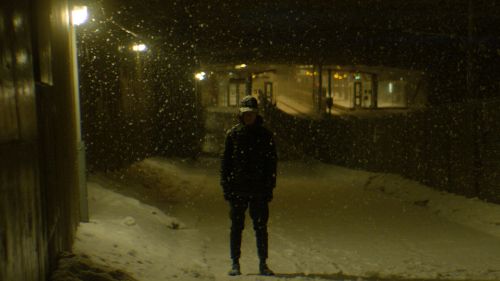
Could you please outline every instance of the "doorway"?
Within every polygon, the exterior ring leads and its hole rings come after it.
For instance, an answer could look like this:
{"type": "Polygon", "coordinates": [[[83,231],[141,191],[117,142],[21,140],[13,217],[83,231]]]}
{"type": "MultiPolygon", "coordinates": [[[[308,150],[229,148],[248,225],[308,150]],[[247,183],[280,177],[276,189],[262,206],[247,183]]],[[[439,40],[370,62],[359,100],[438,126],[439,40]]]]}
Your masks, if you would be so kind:
{"type": "Polygon", "coordinates": [[[355,82],[354,85],[354,108],[358,108],[362,107],[362,83],[360,82],[355,82]]]}
{"type": "Polygon", "coordinates": [[[272,103],[273,101],[273,83],[271,82],[265,82],[264,85],[264,94],[265,98],[267,101],[272,103]]]}

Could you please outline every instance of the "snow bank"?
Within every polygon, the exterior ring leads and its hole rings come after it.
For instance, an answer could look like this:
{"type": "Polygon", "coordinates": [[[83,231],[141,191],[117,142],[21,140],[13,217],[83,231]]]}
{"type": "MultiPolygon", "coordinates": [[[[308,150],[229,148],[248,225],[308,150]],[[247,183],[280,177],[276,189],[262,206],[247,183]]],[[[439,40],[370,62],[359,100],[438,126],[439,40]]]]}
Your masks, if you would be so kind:
{"type": "Polygon", "coordinates": [[[388,196],[425,208],[439,216],[455,222],[464,225],[500,238],[500,205],[486,202],[476,198],[470,198],[442,191],[436,190],[412,180],[406,179],[398,175],[390,174],[373,174],[369,178],[365,186],[367,190],[380,192],[388,196]]]}
{"type": "Polygon", "coordinates": [[[88,255],[92,261],[102,266],[113,267],[125,272],[129,272],[135,278],[142,281],[168,280],[178,278],[175,276],[201,276],[205,274],[205,263],[200,260],[203,239],[199,238],[198,230],[188,227],[180,220],[151,205],[145,204],[136,199],[129,197],[105,188],[91,178],[88,183],[90,215],[91,219],[89,223],[81,223],[78,229],[73,251],[81,255],[88,255]]]}
{"type": "Polygon", "coordinates": [[[187,173],[178,166],[187,160],[172,161],[160,158],[150,158],[137,162],[126,168],[115,172],[105,174],[97,175],[94,180],[119,192],[136,197],[146,202],[151,202],[150,198],[157,202],[166,204],[186,201],[197,193],[203,184],[203,180],[187,173]]]}
{"type": "Polygon", "coordinates": [[[135,281],[137,280],[123,271],[101,266],[94,263],[85,255],[77,255],[69,253],[62,253],[58,261],[58,269],[52,273],[50,280],[53,281],[135,281]]]}

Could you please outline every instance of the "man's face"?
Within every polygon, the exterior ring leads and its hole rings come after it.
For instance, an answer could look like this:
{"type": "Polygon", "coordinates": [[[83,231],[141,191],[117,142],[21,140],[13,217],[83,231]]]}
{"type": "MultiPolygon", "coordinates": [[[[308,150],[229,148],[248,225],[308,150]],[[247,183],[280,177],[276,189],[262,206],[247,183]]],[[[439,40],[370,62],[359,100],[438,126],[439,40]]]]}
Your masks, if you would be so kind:
{"type": "Polygon", "coordinates": [[[253,112],[244,112],[242,116],[243,122],[246,125],[250,125],[254,124],[257,116],[257,113],[253,112]]]}

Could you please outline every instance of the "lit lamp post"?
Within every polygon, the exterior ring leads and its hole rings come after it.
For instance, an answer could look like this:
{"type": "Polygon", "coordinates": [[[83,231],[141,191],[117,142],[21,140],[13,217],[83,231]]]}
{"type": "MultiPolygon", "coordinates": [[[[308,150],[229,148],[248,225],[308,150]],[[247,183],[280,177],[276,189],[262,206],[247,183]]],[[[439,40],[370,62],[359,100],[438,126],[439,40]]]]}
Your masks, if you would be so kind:
{"type": "Polygon", "coordinates": [[[79,179],[78,181],[80,197],[80,220],[83,222],[89,222],[88,204],[86,181],[86,176],[85,172],[86,168],[85,153],[85,145],[81,136],[81,121],[80,100],[79,89],[78,68],[77,51],[75,26],[81,25],[87,21],[88,17],[88,10],[86,6],[75,6],[71,12],[71,22],[72,24],[70,33],[72,37],[71,44],[73,56],[73,78],[74,108],[76,137],[77,143],[78,167],[79,179]]]}
{"type": "Polygon", "coordinates": [[[129,109],[131,114],[135,114],[136,117],[142,114],[147,114],[149,108],[148,103],[149,99],[148,99],[147,95],[144,95],[147,85],[144,78],[146,75],[145,71],[147,71],[145,67],[144,67],[147,63],[147,57],[143,57],[148,49],[147,45],[141,42],[137,42],[130,45],[130,50],[135,53],[135,74],[134,81],[132,81],[133,97],[128,97],[133,100],[134,105],[133,109],[129,109]]]}
{"type": "Polygon", "coordinates": [[[206,73],[202,71],[200,72],[195,73],[194,78],[195,76],[195,99],[197,104],[199,105],[201,102],[200,98],[201,96],[199,83],[204,80],[206,79],[206,73]]]}
{"type": "Polygon", "coordinates": [[[143,53],[147,51],[147,47],[145,44],[141,43],[136,43],[131,46],[132,51],[136,52],[136,63],[137,68],[136,68],[138,79],[142,79],[142,62],[140,58],[140,53],[143,53]]]}
{"type": "Polygon", "coordinates": [[[136,43],[131,46],[132,51],[136,52],[136,61],[137,67],[136,69],[138,77],[136,78],[142,79],[142,74],[141,76],[142,70],[142,64],[140,58],[140,53],[147,51],[147,47],[145,44],[141,43],[136,43]]]}
{"type": "Polygon", "coordinates": [[[206,76],[206,73],[202,71],[203,72],[199,72],[195,74],[195,76],[196,80],[201,81],[205,80],[206,76]]]}
{"type": "Polygon", "coordinates": [[[147,46],[146,45],[142,43],[137,43],[139,44],[135,44],[132,46],[132,50],[136,52],[143,52],[147,50],[147,46]]]}

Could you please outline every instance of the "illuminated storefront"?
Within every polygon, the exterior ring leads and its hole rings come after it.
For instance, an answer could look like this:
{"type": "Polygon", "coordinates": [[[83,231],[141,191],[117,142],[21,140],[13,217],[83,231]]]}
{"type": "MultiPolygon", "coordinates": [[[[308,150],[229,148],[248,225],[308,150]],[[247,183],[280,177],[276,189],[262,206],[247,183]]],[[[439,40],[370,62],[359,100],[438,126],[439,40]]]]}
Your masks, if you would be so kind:
{"type": "Polygon", "coordinates": [[[203,105],[211,107],[236,107],[239,99],[250,94],[263,98],[283,111],[290,114],[314,117],[320,117],[325,114],[334,114],[338,115],[359,110],[363,111],[381,109],[408,109],[425,105],[425,93],[422,87],[417,87],[423,80],[423,74],[404,70],[376,67],[346,66],[286,65],[250,65],[242,64],[229,66],[228,65],[207,67],[203,70],[207,75],[202,82],[201,93],[203,105]]]}

